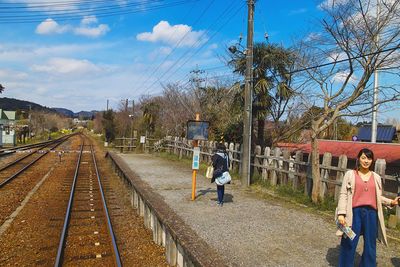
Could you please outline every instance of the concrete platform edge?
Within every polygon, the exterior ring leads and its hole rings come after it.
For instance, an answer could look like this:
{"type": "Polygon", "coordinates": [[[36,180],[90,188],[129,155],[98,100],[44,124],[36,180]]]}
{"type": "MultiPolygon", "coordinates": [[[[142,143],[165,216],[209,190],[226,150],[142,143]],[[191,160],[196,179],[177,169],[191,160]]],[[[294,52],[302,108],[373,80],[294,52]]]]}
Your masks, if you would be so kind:
{"type": "Polygon", "coordinates": [[[145,227],[152,230],[153,234],[153,241],[157,244],[165,247],[166,251],[166,258],[169,265],[183,267],[200,266],[204,267],[213,266],[227,266],[219,255],[184,222],[165,202],[160,195],[152,190],[151,186],[145,182],[125,163],[123,159],[113,152],[107,152],[106,156],[110,161],[114,170],[127,186],[131,195],[131,204],[140,216],[144,217],[144,223],[145,227]]]}

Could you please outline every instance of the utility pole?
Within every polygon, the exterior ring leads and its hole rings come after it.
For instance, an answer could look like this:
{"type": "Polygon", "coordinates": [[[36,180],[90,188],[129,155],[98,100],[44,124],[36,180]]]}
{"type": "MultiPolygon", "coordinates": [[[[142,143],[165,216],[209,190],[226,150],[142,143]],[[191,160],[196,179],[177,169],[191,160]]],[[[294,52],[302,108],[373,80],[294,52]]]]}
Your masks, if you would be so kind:
{"type": "Polygon", "coordinates": [[[30,140],[31,138],[31,119],[32,105],[28,104],[29,108],[28,119],[29,123],[28,128],[28,136],[30,140]]]}
{"type": "MultiPolygon", "coordinates": [[[[373,100],[372,115],[371,136],[371,143],[376,143],[377,139],[377,130],[378,118],[377,120],[378,106],[377,104],[378,102],[379,87],[378,80],[379,72],[377,68],[376,68],[374,72],[374,83],[373,100]]],[[[376,31],[375,44],[377,51],[379,48],[379,21],[380,11],[379,0],[377,0],[377,5],[376,7],[377,11],[376,16],[377,14],[376,25],[376,31]]]]}
{"type": "Polygon", "coordinates": [[[254,20],[254,0],[248,0],[248,17],[247,38],[246,61],[245,89],[244,113],[243,142],[242,156],[241,181],[243,186],[250,186],[250,172],[251,150],[251,143],[252,121],[252,108],[253,74],[253,42],[254,20]]]}

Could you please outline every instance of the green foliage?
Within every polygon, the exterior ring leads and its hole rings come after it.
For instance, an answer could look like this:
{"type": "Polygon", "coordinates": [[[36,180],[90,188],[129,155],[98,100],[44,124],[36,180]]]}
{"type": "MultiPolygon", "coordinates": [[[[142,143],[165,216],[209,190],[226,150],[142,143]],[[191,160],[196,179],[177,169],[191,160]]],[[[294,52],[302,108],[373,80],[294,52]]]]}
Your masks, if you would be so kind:
{"type": "MultiPolygon", "coordinates": [[[[289,102],[296,95],[294,90],[291,86],[291,75],[288,74],[294,63],[295,56],[293,52],[278,45],[266,43],[255,43],[253,51],[253,65],[254,73],[253,78],[254,84],[252,110],[253,119],[258,120],[257,127],[257,144],[264,146],[265,142],[264,132],[265,124],[265,120],[267,116],[271,117],[275,123],[280,121],[285,112],[289,102]]],[[[228,63],[234,70],[235,72],[245,76],[246,68],[246,55],[242,52],[230,53],[231,59],[228,63]]],[[[278,133],[277,136],[282,135],[278,133]]]]}

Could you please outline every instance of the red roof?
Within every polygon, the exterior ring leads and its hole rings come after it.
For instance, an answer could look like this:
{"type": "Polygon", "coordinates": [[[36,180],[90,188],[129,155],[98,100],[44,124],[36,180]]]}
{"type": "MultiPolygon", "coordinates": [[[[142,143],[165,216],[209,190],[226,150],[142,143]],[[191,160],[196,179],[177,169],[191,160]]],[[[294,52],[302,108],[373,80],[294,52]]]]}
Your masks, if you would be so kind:
{"type": "MultiPolygon", "coordinates": [[[[387,163],[396,161],[400,161],[400,144],[386,143],[378,143],[360,142],[346,141],[324,140],[319,140],[319,150],[320,154],[327,152],[331,153],[333,156],[337,157],[344,154],[349,158],[356,158],[358,153],[362,148],[366,148],[371,149],[374,153],[375,159],[385,159],[387,163]]],[[[278,146],[282,148],[288,148],[293,151],[297,151],[299,150],[304,152],[309,153],[311,149],[310,143],[305,144],[285,143],[279,143],[278,146]]]]}

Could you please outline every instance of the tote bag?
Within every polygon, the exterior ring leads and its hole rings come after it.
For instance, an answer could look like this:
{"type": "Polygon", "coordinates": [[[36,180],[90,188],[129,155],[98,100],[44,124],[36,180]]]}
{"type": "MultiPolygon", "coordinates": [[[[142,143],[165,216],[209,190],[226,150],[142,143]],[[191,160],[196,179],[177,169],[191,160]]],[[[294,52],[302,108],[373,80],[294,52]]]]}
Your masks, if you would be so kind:
{"type": "Polygon", "coordinates": [[[224,172],[221,177],[216,178],[215,183],[218,185],[223,185],[231,181],[231,177],[228,171],[224,172]]]}
{"type": "Polygon", "coordinates": [[[211,179],[213,176],[214,169],[213,166],[209,166],[207,167],[206,176],[205,174],[206,178],[211,179]]]}

